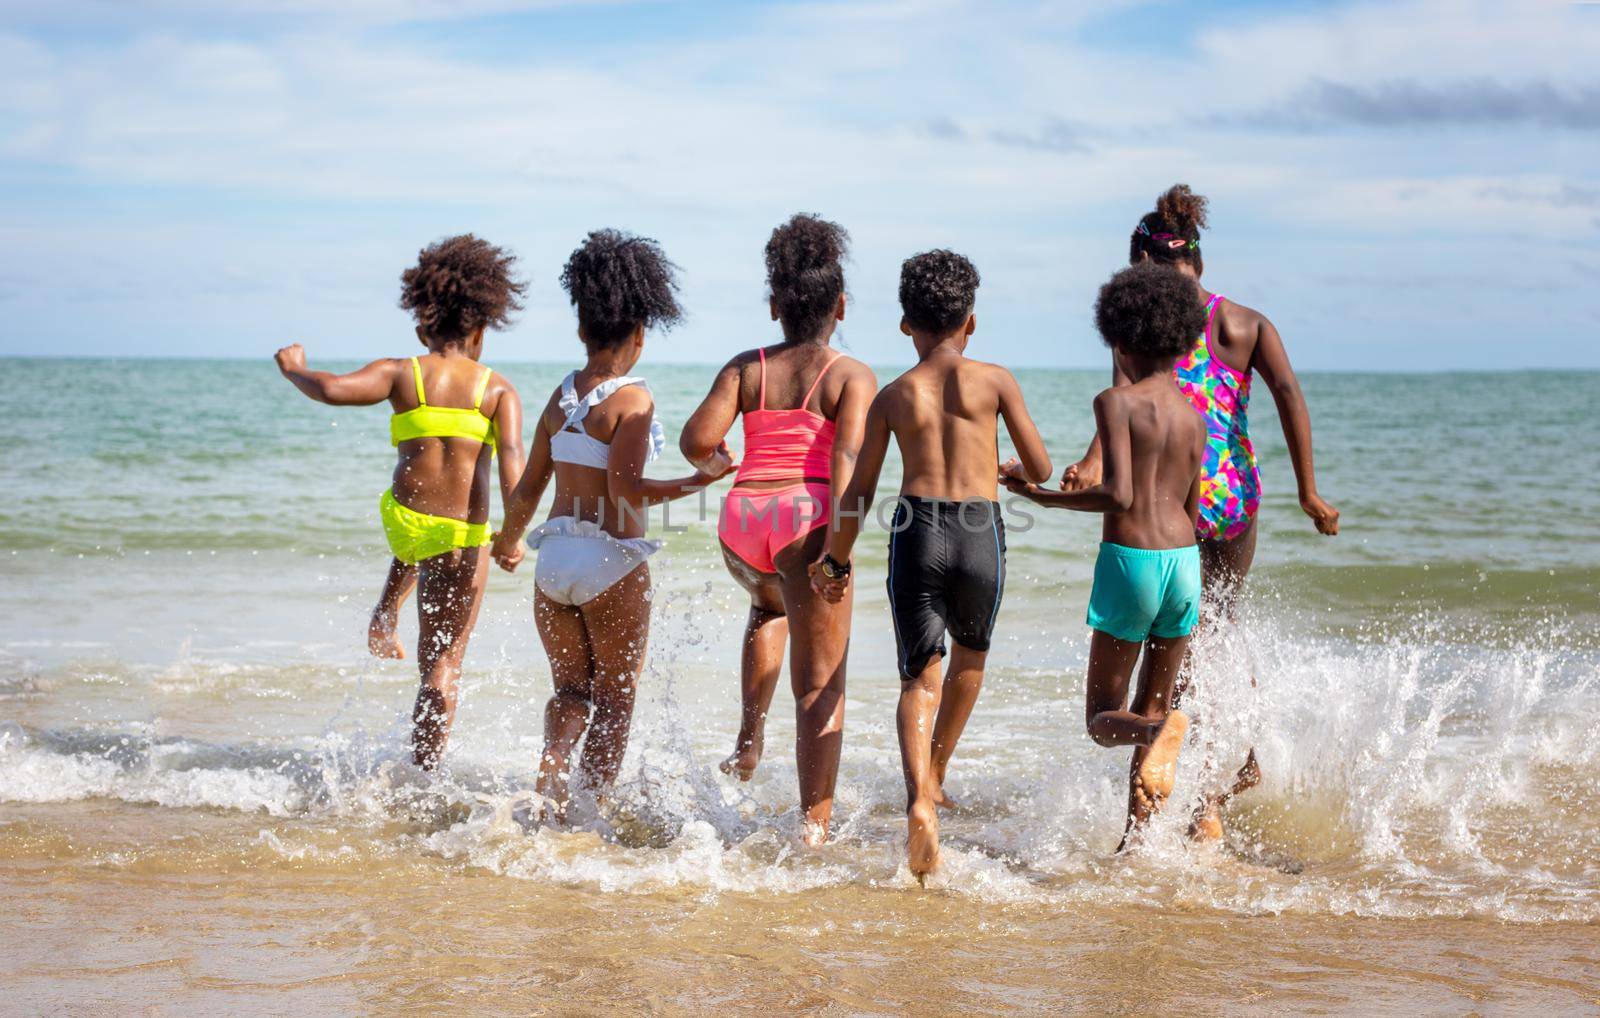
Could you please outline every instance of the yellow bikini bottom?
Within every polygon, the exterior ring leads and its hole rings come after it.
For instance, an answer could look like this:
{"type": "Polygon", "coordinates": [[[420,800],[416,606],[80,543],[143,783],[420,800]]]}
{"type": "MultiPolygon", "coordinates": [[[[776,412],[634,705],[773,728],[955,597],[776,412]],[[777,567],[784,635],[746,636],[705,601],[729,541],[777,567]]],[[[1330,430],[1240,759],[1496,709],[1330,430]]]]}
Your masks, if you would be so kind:
{"type": "Polygon", "coordinates": [[[407,564],[413,564],[461,548],[477,548],[491,543],[491,533],[488,523],[474,524],[460,520],[421,513],[402,505],[392,496],[392,490],[385,490],[380,499],[380,515],[388,543],[395,558],[407,564]]]}

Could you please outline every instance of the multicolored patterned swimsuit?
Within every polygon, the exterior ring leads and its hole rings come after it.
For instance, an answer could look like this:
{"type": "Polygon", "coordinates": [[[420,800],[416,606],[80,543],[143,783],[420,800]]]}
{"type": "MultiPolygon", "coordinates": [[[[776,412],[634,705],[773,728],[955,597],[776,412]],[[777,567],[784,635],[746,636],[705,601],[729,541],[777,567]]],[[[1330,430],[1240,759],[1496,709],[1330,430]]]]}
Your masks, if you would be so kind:
{"type": "Polygon", "coordinates": [[[1247,530],[1259,507],[1261,487],[1256,457],[1248,434],[1247,409],[1252,374],[1235,370],[1212,354],[1210,340],[1216,309],[1223,298],[1214,294],[1208,302],[1205,330],[1193,348],[1175,364],[1175,382],[1207,422],[1208,438],[1202,469],[1197,536],[1205,540],[1231,540],[1247,530]]]}

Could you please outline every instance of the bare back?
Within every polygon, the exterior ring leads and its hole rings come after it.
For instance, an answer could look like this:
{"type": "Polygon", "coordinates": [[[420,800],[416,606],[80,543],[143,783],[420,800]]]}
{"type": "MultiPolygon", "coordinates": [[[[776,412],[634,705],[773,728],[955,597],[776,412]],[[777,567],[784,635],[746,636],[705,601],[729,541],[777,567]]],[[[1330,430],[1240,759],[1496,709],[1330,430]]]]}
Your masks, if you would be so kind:
{"type": "Polygon", "coordinates": [[[886,387],[879,398],[886,422],[895,439],[903,460],[902,495],[957,501],[974,498],[995,500],[999,462],[997,424],[1000,408],[1000,375],[1010,376],[997,366],[961,357],[942,357],[921,362],[886,387]]]}
{"type": "MultiPolygon", "coordinates": [[[[570,517],[600,523],[605,532],[624,538],[644,535],[646,507],[614,496],[610,470],[573,463],[552,461],[555,488],[549,518],[570,517]]],[[[647,457],[646,431],[621,427],[629,419],[648,421],[653,411],[653,400],[647,390],[634,384],[622,387],[592,407],[576,427],[595,440],[611,446],[612,461],[618,465],[635,463],[641,468],[647,457]]],[[[549,437],[565,427],[566,417],[560,405],[562,392],[558,386],[542,412],[537,442],[542,443],[541,452],[548,456],[549,437]]]]}
{"type": "MultiPolygon", "coordinates": [[[[391,487],[395,496],[403,505],[420,512],[478,523],[486,521],[490,515],[492,447],[471,439],[455,437],[422,437],[401,442],[391,487]]],[[[485,367],[467,357],[443,357],[432,353],[419,358],[427,402],[435,407],[470,408],[485,367]]],[[[396,375],[389,401],[395,413],[404,413],[420,405],[408,359],[396,360],[396,375]]],[[[507,381],[496,372],[489,381],[480,406],[481,414],[498,424],[501,401],[508,391],[515,395],[507,381]]]]}
{"type": "Polygon", "coordinates": [[[1106,483],[1120,490],[1125,473],[1132,499],[1125,511],[1105,514],[1103,540],[1131,547],[1156,549],[1184,547],[1194,544],[1199,479],[1206,439],[1205,422],[1173,384],[1169,375],[1163,374],[1103,392],[1096,400],[1096,412],[1107,454],[1106,483]]]}

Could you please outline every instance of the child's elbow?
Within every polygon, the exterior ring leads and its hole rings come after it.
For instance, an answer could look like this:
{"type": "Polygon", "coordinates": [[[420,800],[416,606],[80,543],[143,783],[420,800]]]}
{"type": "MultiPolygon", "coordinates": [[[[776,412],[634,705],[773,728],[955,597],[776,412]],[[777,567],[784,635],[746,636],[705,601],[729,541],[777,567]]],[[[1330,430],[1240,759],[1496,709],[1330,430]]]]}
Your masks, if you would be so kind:
{"type": "Polygon", "coordinates": [[[1133,500],[1131,488],[1118,487],[1113,489],[1109,494],[1109,498],[1112,511],[1119,513],[1126,513],[1132,508],[1133,500]]]}
{"type": "Polygon", "coordinates": [[[711,456],[715,451],[715,445],[707,443],[699,436],[686,429],[681,435],[679,446],[680,452],[689,463],[693,464],[702,462],[711,456]]]}
{"type": "Polygon", "coordinates": [[[1036,484],[1046,484],[1054,477],[1054,469],[1052,461],[1048,456],[1044,456],[1030,465],[1027,474],[1028,480],[1036,484]]]}

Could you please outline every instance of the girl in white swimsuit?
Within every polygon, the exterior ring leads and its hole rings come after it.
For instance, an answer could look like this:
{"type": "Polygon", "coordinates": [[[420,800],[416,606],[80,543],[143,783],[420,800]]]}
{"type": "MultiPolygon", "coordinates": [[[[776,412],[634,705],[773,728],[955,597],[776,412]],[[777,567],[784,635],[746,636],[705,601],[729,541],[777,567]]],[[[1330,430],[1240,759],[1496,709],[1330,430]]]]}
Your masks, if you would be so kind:
{"type": "Polygon", "coordinates": [[[646,330],[655,325],[670,327],[681,318],[673,267],[655,242],[609,229],[591,233],[568,260],[560,278],[577,312],[579,337],[587,348],[586,366],[568,375],[540,413],[525,472],[515,490],[491,553],[503,569],[514,570],[523,557],[522,537],[553,475],[556,483],[550,517],[529,535],[529,545],[538,549],[534,618],[550,661],[555,689],[545,711],[545,741],[537,786],[555,820],[566,818],[571,753],[583,742],[578,768],[583,785],[600,797],[613,784],[623,761],[649,629],[650,577],[647,559],[661,544],[644,536],[647,507],[694,493],[734,469],[726,453],[707,470],[673,480],[648,480],[642,471],[665,444],[647,384],[628,373],[641,358],[646,330]]]}

